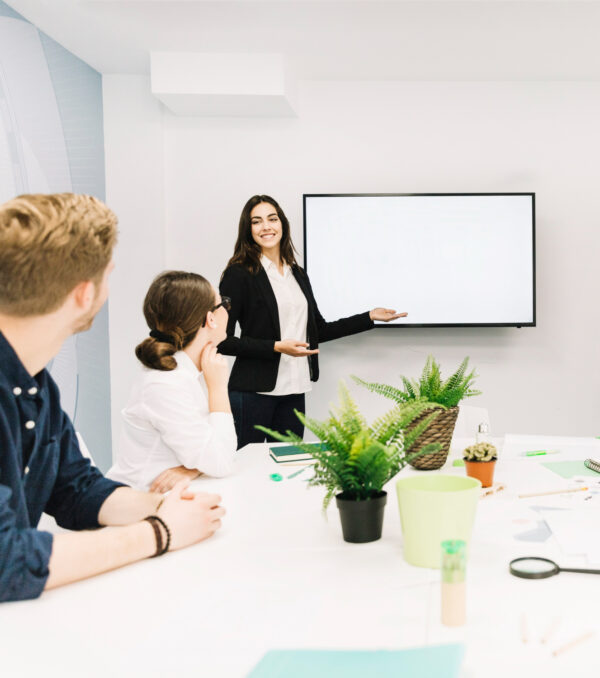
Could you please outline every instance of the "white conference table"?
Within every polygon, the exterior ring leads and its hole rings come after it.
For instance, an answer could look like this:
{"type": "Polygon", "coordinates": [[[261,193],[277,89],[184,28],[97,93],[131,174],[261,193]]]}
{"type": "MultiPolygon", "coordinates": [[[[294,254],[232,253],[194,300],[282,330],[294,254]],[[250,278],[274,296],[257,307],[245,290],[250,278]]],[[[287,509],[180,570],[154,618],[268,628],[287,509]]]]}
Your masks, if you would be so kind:
{"type": "MultiPolygon", "coordinates": [[[[564,446],[566,451],[552,460],[600,455],[600,440],[512,437],[497,465],[496,480],[506,482],[507,490],[479,501],[468,567],[468,619],[465,627],[452,629],[441,626],[439,571],[412,567],[403,560],[401,530],[393,481],[389,485],[382,540],[368,544],[344,543],[334,501],[325,520],[321,512],[322,488],[307,488],[308,469],[291,480],[286,477],[301,467],[283,467],[269,459],[267,445],[252,445],[239,452],[235,474],[228,479],[199,479],[192,484],[198,490],[219,490],[228,513],[218,535],[196,546],[43,594],[38,600],[0,605],[0,676],[29,676],[196,676],[210,678],[244,678],[267,650],[280,648],[367,649],[397,649],[448,642],[464,642],[467,649],[462,673],[465,678],[520,676],[600,676],[600,658],[596,650],[600,636],[600,580],[592,575],[562,573],[544,581],[519,580],[508,573],[508,561],[522,555],[543,555],[569,566],[553,538],[539,544],[516,541],[513,534],[536,522],[537,516],[527,507],[537,502],[516,498],[519,492],[561,488],[573,485],[540,465],[539,458],[519,458],[518,449],[564,446]],[[599,635],[557,657],[551,657],[551,650],[592,629],[599,635]],[[562,621],[548,647],[538,641],[556,616],[562,621]],[[529,642],[522,642],[522,618],[528,626],[529,642]],[[275,471],[285,476],[280,483],[269,478],[275,471]]],[[[465,473],[448,462],[442,472],[465,473]]],[[[450,456],[457,456],[463,445],[459,443],[450,456]]]]}

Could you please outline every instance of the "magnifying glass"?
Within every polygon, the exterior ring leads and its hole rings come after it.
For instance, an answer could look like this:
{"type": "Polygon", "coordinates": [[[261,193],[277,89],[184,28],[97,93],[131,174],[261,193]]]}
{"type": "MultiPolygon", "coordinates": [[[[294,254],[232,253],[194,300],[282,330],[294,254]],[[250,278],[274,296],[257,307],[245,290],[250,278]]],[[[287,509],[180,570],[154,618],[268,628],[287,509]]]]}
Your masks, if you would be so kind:
{"type": "Polygon", "coordinates": [[[509,565],[509,570],[512,575],[522,578],[529,579],[544,579],[558,574],[561,572],[567,572],[593,574],[600,574],[600,570],[572,568],[561,568],[552,560],[540,557],[523,557],[512,560],[509,565]]]}

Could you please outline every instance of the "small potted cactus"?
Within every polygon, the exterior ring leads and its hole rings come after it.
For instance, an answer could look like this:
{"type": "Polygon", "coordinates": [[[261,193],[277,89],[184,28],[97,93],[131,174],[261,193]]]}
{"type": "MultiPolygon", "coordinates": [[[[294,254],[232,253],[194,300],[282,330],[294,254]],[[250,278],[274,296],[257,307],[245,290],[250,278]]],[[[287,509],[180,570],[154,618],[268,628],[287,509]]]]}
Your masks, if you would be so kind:
{"type": "Polygon", "coordinates": [[[482,442],[465,448],[463,455],[467,475],[480,480],[484,488],[492,486],[496,460],[497,460],[497,450],[495,446],[488,442],[482,442]]]}

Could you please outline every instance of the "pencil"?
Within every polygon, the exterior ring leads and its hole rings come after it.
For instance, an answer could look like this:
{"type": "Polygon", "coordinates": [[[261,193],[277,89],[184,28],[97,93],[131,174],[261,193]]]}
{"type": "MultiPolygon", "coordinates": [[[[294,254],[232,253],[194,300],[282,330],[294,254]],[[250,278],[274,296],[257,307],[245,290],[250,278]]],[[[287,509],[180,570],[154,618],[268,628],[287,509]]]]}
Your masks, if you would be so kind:
{"type": "Polygon", "coordinates": [[[528,635],[527,618],[524,612],[521,616],[521,637],[522,643],[527,643],[528,641],[528,635]]]}
{"type": "Polygon", "coordinates": [[[557,656],[562,653],[583,642],[589,639],[595,635],[595,631],[589,631],[557,649],[552,652],[553,656],[557,656]]]}
{"type": "Polygon", "coordinates": [[[496,493],[501,491],[505,489],[505,485],[503,484],[497,484],[499,485],[495,486],[485,489],[482,490],[480,495],[482,498],[496,493]]]}
{"type": "Polygon", "coordinates": [[[525,498],[543,496],[558,494],[571,493],[573,492],[586,491],[590,489],[587,487],[577,487],[579,488],[574,488],[562,490],[548,491],[543,492],[535,493],[522,494],[517,497],[519,498],[525,498]]]}
{"type": "Polygon", "coordinates": [[[541,644],[545,644],[555,632],[561,622],[561,618],[555,618],[549,626],[546,631],[544,635],[541,639],[541,644]]]}

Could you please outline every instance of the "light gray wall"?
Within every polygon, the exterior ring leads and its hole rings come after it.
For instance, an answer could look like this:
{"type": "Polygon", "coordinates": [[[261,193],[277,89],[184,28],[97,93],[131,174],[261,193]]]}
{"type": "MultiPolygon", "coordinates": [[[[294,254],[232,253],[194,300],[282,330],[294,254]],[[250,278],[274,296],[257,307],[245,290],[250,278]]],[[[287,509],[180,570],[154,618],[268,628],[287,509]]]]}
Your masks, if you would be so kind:
{"type": "MultiPolygon", "coordinates": [[[[164,266],[199,271],[216,283],[233,247],[240,210],[250,194],[269,193],[279,201],[290,219],[296,246],[302,246],[302,192],[440,192],[535,191],[537,195],[537,286],[538,324],[537,328],[381,329],[321,346],[322,375],[308,401],[309,413],[322,417],[336,397],[337,381],[354,372],[367,379],[396,382],[400,374],[417,375],[428,353],[434,354],[447,372],[468,354],[480,375],[478,383],[485,394],[471,403],[489,408],[493,433],[517,432],[580,435],[599,435],[597,416],[600,404],[597,338],[600,323],[596,308],[600,202],[594,158],[600,154],[600,83],[519,82],[513,83],[303,82],[300,91],[298,119],[178,118],[166,112],[153,144],[164,143],[164,168],[145,169],[160,184],[159,173],[164,172],[164,198],[147,191],[143,206],[164,210],[164,249],[156,232],[151,237],[156,258],[164,250],[164,266]]],[[[356,391],[361,404],[372,417],[386,406],[373,395],[356,391]]],[[[123,299],[121,313],[139,314],[140,297],[133,305],[123,299]]],[[[385,246],[370,239],[367,228],[362,241],[352,246],[377,248],[385,246]]],[[[452,289],[431,291],[452,303],[452,289]]],[[[148,263],[139,261],[140,276],[148,278],[148,263]]],[[[428,286],[427,270],[415,284],[428,286]]],[[[336,252],[331,255],[331,275],[335,275],[336,252]]],[[[403,310],[401,295],[392,302],[403,310]]],[[[383,290],[381,303],[391,303],[383,290]]]]}
{"type": "Polygon", "coordinates": [[[115,268],[111,276],[110,313],[111,402],[113,426],[113,446],[116,450],[121,424],[121,412],[139,367],[134,351],[135,346],[149,333],[142,312],[143,299],[151,281],[165,266],[165,232],[163,136],[162,106],[150,93],[149,79],[143,76],[107,75],[103,77],[105,139],[106,146],[107,202],[119,217],[119,241],[115,253],[115,268]]]}
{"type": "MultiPolygon", "coordinates": [[[[51,39],[0,1],[0,203],[19,193],[71,191],[92,194],[104,200],[104,151],[102,120],[103,110],[100,74],[51,39]]],[[[91,330],[70,339],[50,368],[61,390],[62,404],[83,436],[98,466],[105,470],[111,461],[110,380],[108,334],[108,311],[106,305],[98,315],[91,330]]]]}
{"type": "MultiPolygon", "coordinates": [[[[472,403],[489,407],[494,433],[533,432],[591,435],[600,432],[597,420],[600,403],[597,339],[600,326],[595,301],[598,289],[597,254],[600,244],[600,197],[594,159],[600,152],[600,85],[596,83],[304,83],[297,120],[189,119],[166,116],[165,149],[168,266],[199,270],[215,281],[232,250],[239,213],[245,200],[255,192],[272,194],[290,217],[295,243],[302,246],[302,192],[446,192],[535,191],[537,195],[537,242],[538,328],[515,328],[378,330],[321,346],[322,376],[309,400],[309,412],[322,416],[336,395],[337,380],[353,372],[373,380],[397,382],[399,373],[416,375],[430,351],[450,370],[467,354],[480,373],[479,385],[485,394],[472,403]]],[[[382,249],[365,228],[364,239],[349,246],[382,249]]],[[[383,289],[381,304],[393,303],[403,310],[401,294],[391,301],[383,289]]],[[[375,396],[361,395],[361,402],[375,413],[375,396]]],[[[431,290],[452,304],[452,289],[431,290]]],[[[415,284],[428,286],[427,270],[415,284]]],[[[335,275],[336,252],[331,255],[331,275],[335,275]]]]}

